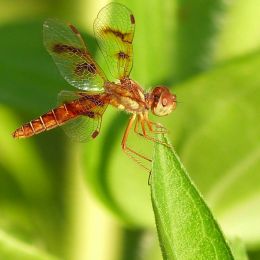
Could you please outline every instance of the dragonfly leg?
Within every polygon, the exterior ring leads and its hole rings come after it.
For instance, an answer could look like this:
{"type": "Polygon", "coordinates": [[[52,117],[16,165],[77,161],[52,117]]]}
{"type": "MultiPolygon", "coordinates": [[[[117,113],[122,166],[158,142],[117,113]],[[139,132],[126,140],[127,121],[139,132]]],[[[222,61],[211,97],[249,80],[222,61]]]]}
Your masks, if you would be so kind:
{"type": "MultiPolygon", "coordinates": [[[[150,162],[152,162],[152,160],[135,151],[127,146],[127,139],[129,135],[129,133],[131,129],[136,118],[136,114],[133,114],[133,115],[130,119],[124,134],[121,145],[123,150],[126,154],[127,156],[133,160],[142,167],[149,172],[150,172],[150,168],[149,170],[141,161],[140,158],[141,158],[150,162]]],[[[135,128],[137,127],[136,125],[135,128]]]]}
{"type": "MultiPolygon", "coordinates": [[[[170,147],[170,145],[157,139],[153,137],[148,135],[146,131],[145,124],[146,122],[148,127],[150,131],[150,132],[155,133],[161,133],[163,134],[167,132],[163,131],[157,131],[153,130],[152,125],[157,125],[157,124],[150,121],[149,120],[146,116],[140,115],[138,116],[138,120],[134,129],[135,133],[139,134],[138,135],[143,137],[147,139],[148,140],[162,144],[168,147],[170,147]],[[138,130],[138,125],[139,121],[141,124],[142,132],[141,134],[138,130]]],[[[162,126],[158,124],[161,127],[167,131],[167,129],[162,126]]]]}
{"type": "Polygon", "coordinates": [[[164,134],[168,133],[168,130],[162,125],[161,124],[152,122],[148,120],[149,121],[146,121],[149,128],[150,132],[155,133],[159,133],[164,134]],[[153,126],[155,126],[155,130],[154,131],[153,126]]]}

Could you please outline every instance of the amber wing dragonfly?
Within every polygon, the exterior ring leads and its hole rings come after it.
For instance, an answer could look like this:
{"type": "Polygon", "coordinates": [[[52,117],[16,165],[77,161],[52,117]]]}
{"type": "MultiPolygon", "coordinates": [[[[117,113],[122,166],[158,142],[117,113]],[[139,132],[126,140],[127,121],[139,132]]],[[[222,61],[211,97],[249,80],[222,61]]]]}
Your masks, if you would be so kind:
{"type": "Polygon", "coordinates": [[[75,141],[84,142],[94,139],[99,135],[102,121],[102,117],[108,105],[127,112],[131,115],[121,143],[123,151],[131,158],[145,168],[139,159],[150,160],[127,145],[127,141],[131,128],[139,135],[149,140],[156,142],[161,142],[153,137],[153,133],[163,133],[167,130],[161,125],[149,120],[148,114],[150,110],[155,116],[164,116],[169,114],[176,108],[176,96],[170,92],[166,86],[157,86],[147,93],[137,82],[129,78],[133,63],[133,40],[135,28],[135,18],[131,11],[123,5],[118,3],[111,3],[102,8],[94,22],[94,33],[99,47],[109,67],[110,73],[116,81],[110,81],[97,63],[92,57],[76,27],[55,19],[49,19],[43,24],[44,45],[56,64],[60,72],[67,82],[78,89],[78,91],[63,91],[58,94],[59,105],[55,108],[33,120],[23,125],[12,134],[14,138],[26,138],[57,127],[62,126],[66,134],[75,141]]]}

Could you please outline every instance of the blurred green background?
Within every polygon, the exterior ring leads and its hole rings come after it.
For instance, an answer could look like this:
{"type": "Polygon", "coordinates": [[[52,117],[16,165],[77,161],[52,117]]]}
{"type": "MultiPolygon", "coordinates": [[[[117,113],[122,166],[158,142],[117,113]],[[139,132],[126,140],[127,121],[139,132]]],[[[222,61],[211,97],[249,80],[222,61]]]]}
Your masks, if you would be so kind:
{"type": "MultiPolygon", "coordinates": [[[[59,73],[54,63],[42,44],[42,22],[49,17],[56,17],[73,23],[82,33],[89,48],[104,69],[108,71],[93,39],[92,24],[99,10],[108,2],[99,0],[56,0],[0,0],[0,198],[0,259],[100,259],[104,260],[125,259],[149,259],[154,260],[162,258],[157,240],[146,173],[126,157],[121,150],[120,143],[128,116],[109,107],[104,116],[101,134],[95,141],[85,144],[76,144],[69,141],[60,128],[27,140],[12,140],[11,133],[21,124],[40,115],[55,106],[57,93],[64,89],[72,90],[59,73]]],[[[216,217],[228,239],[240,239],[245,245],[250,259],[260,259],[260,72],[260,3],[256,0],[163,0],[126,1],[120,1],[132,10],[136,19],[136,30],[134,42],[134,66],[131,76],[147,89],[155,85],[168,85],[177,96],[179,103],[173,114],[165,118],[151,118],[162,123],[169,129],[172,142],[182,161],[216,217]]],[[[133,135],[128,143],[147,155],[152,155],[153,145],[133,135]]]]}

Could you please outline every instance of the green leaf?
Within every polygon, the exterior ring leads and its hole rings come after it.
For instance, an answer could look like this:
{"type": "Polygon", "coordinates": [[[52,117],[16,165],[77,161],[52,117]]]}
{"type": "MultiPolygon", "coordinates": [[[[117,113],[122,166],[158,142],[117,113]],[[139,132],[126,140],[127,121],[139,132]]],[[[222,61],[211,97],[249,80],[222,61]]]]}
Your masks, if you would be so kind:
{"type": "Polygon", "coordinates": [[[240,237],[249,246],[254,247],[260,244],[260,228],[259,224],[260,212],[260,190],[259,186],[260,178],[260,144],[259,140],[260,124],[259,118],[260,110],[259,98],[260,94],[260,77],[259,73],[260,59],[260,51],[234,60],[194,79],[184,83],[176,88],[177,96],[180,103],[173,115],[168,128],[171,132],[174,145],[192,178],[201,191],[228,237],[240,237]]]}
{"type": "MultiPolygon", "coordinates": [[[[213,217],[209,209],[199,193],[189,178],[185,169],[173,149],[169,148],[156,142],[155,146],[151,179],[151,195],[158,232],[163,255],[164,259],[233,259],[231,252],[217,223],[213,217]]],[[[169,140],[161,135],[158,135],[160,141],[169,144],[169,140]]]]}
{"type": "Polygon", "coordinates": [[[0,231],[0,258],[3,259],[9,259],[30,260],[57,260],[59,259],[46,253],[40,250],[33,246],[20,241],[10,236],[1,230],[0,231]]]}

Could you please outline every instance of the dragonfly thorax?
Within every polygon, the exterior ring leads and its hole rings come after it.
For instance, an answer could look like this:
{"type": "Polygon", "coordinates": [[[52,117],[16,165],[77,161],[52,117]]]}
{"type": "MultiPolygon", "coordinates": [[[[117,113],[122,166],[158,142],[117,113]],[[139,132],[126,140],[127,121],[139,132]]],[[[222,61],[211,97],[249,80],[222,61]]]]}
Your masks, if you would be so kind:
{"type": "Polygon", "coordinates": [[[110,95],[110,104],[119,109],[131,113],[143,113],[148,108],[146,102],[144,92],[142,88],[135,82],[132,80],[128,79],[124,79],[118,84],[114,84],[110,83],[107,87],[109,91],[110,95]]]}

